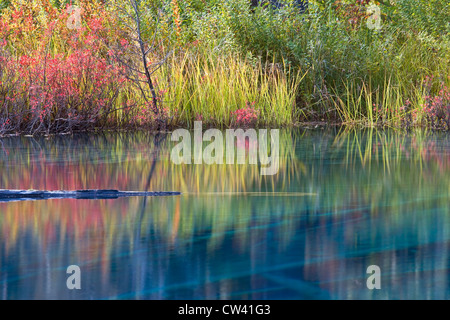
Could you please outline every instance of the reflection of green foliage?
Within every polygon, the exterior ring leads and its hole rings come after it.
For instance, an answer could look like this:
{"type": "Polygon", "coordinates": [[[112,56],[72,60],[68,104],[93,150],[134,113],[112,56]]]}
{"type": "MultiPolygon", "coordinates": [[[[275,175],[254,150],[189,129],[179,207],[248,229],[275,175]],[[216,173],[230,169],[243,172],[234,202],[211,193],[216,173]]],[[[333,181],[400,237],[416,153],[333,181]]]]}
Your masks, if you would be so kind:
{"type": "Polygon", "coordinates": [[[444,178],[450,170],[450,163],[447,155],[449,144],[448,136],[442,135],[433,135],[420,131],[407,134],[392,132],[380,132],[369,130],[366,134],[362,134],[354,132],[344,133],[336,139],[335,143],[346,149],[345,163],[346,171],[353,178],[352,185],[362,189],[347,189],[337,190],[333,198],[335,203],[345,203],[347,198],[348,203],[368,203],[371,207],[371,211],[375,214],[381,210],[391,210],[397,219],[401,219],[401,215],[420,210],[429,211],[436,207],[445,210],[442,214],[450,213],[448,206],[444,204],[448,201],[450,186],[448,179],[444,178]],[[379,204],[384,204],[387,208],[380,208],[379,204]]]}
{"type": "MultiPolygon", "coordinates": [[[[110,274],[108,270],[122,250],[131,253],[146,250],[191,257],[193,244],[205,243],[211,257],[222,244],[230,242],[243,253],[268,250],[259,243],[272,246],[269,250],[289,250],[289,245],[304,238],[309,250],[303,258],[310,263],[316,259],[341,259],[343,251],[376,258],[379,253],[397,255],[402,249],[450,239],[450,209],[448,205],[450,197],[450,139],[448,135],[419,131],[409,133],[371,130],[361,131],[348,130],[280,131],[280,170],[276,176],[261,176],[257,165],[174,165],[170,160],[170,151],[175,143],[165,139],[149,190],[178,190],[184,193],[178,197],[148,198],[146,206],[141,198],[91,201],[74,200],[32,201],[0,204],[0,233],[2,237],[0,247],[5,253],[20,248],[31,238],[37,249],[51,248],[52,262],[63,266],[65,256],[59,250],[69,244],[75,260],[83,262],[102,261],[102,274],[110,274]],[[386,253],[386,248],[396,249],[386,253]]],[[[145,132],[132,134],[115,134],[31,139],[18,137],[1,139],[0,148],[0,188],[43,189],[113,188],[125,190],[141,190],[145,188],[154,149],[152,137],[145,132]]],[[[26,264],[24,260],[34,258],[24,254],[19,262],[26,264]]],[[[424,258],[418,266],[430,267],[424,258]]],[[[352,270],[353,262],[345,266],[346,272],[352,270]]],[[[292,260],[299,265],[303,261],[292,260]]]]}
{"type": "MultiPolygon", "coordinates": [[[[279,226],[285,242],[289,243],[289,235],[293,232],[292,225],[287,222],[308,210],[320,214],[328,210],[338,216],[345,213],[348,209],[369,207],[372,214],[391,212],[393,221],[401,222],[411,211],[447,208],[450,182],[445,178],[450,170],[450,162],[447,156],[449,143],[448,138],[418,131],[408,135],[394,132],[379,132],[371,130],[365,132],[340,132],[337,136],[330,132],[317,139],[317,135],[308,131],[300,132],[281,131],[280,170],[276,176],[261,176],[257,165],[175,165],[169,160],[172,143],[166,139],[161,157],[156,166],[158,174],[150,184],[150,190],[176,190],[184,192],[180,198],[153,199],[143,215],[142,228],[152,226],[166,237],[176,237],[187,241],[196,234],[213,231],[216,236],[209,240],[212,248],[221,242],[220,233],[224,236],[231,230],[247,230],[256,218],[259,224],[267,224],[276,219],[286,222],[279,226]],[[304,193],[286,197],[285,192],[304,193]]],[[[71,141],[58,138],[51,141],[19,139],[27,153],[16,152],[2,155],[0,166],[2,173],[0,183],[2,188],[42,189],[115,188],[126,190],[143,190],[151,164],[152,141],[146,134],[110,135],[75,139],[71,141]],[[52,155],[58,155],[58,159],[65,159],[65,165],[60,165],[52,155]],[[5,169],[8,162],[22,165],[5,169]]],[[[139,211],[140,199],[120,200],[125,207],[115,209],[106,204],[99,212],[107,227],[112,222],[102,210],[112,210],[117,213],[124,212],[124,223],[113,227],[118,234],[107,241],[117,241],[135,228],[135,213],[139,211]]],[[[50,203],[38,202],[8,206],[3,216],[7,217],[12,207],[25,206],[22,214],[27,215],[33,206],[33,212],[41,212],[39,219],[61,220],[57,213],[62,202],[50,203]]],[[[8,151],[18,139],[3,139],[3,147],[8,151]]],[[[36,236],[41,236],[42,231],[37,223],[36,236]]],[[[9,222],[3,219],[1,225],[8,228],[9,222]]],[[[245,244],[245,231],[239,237],[245,244]]],[[[74,215],[83,214],[74,208],[74,215]]],[[[94,227],[86,224],[87,229],[94,227]]]]}

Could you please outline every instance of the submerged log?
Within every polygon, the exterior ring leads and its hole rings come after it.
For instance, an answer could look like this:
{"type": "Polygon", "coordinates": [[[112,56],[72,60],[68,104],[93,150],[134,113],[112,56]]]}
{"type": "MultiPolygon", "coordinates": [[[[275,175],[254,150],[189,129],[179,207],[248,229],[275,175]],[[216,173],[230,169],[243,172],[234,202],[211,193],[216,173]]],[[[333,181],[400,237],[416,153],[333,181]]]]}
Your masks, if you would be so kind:
{"type": "Polygon", "coordinates": [[[69,191],[60,190],[56,191],[25,190],[4,190],[0,189],[0,202],[16,201],[35,200],[60,199],[116,199],[122,197],[128,197],[137,196],[141,197],[152,196],[169,196],[180,195],[180,192],[165,191],[157,192],[126,191],[122,191],[110,189],[92,189],[69,191]]]}

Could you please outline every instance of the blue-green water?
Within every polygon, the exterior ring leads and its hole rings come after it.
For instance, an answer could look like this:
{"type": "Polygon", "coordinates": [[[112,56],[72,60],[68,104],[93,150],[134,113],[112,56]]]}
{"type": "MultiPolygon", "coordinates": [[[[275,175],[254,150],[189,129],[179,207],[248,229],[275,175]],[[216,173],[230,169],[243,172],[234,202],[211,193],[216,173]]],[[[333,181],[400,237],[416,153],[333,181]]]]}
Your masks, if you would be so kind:
{"type": "Polygon", "coordinates": [[[280,131],[280,167],[275,176],[261,176],[259,165],[175,164],[169,158],[174,144],[167,136],[156,153],[153,136],[142,133],[130,133],[42,138],[2,138],[0,145],[0,189],[23,189],[68,190],[94,188],[129,190],[182,191],[183,195],[172,197],[126,198],[107,200],[81,200],[67,199],[0,203],[0,299],[446,299],[450,298],[450,135],[441,133],[376,131],[304,130],[280,131]],[[66,285],[68,265],[79,265],[81,272],[81,289],[69,290],[66,285]],[[369,290],[366,283],[370,264],[379,266],[381,289],[369,290]],[[149,181],[153,163],[154,173],[149,181]]]}

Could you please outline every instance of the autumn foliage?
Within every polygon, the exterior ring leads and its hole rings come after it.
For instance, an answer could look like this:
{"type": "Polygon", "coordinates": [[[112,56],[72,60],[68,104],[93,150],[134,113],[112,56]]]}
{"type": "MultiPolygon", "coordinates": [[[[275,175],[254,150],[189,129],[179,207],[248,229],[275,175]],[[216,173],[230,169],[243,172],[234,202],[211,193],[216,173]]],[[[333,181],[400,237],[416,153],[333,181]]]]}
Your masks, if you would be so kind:
{"type": "Polygon", "coordinates": [[[0,106],[0,133],[40,133],[71,132],[75,130],[86,130],[106,126],[120,126],[118,114],[128,107],[120,102],[120,94],[126,84],[125,69],[115,60],[110,48],[115,41],[123,45],[125,39],[117,37],[117,32],[113,33],[105,26],[115,20],[107,16],[107,11],[101,11],[101,3],[81,1],[82,24],[70,25],[70,15],[74,10],[69,6],[59,9],[52,6],[48,0],[40,0],[24,4],[15,3],[0,17],[0,106]]]}

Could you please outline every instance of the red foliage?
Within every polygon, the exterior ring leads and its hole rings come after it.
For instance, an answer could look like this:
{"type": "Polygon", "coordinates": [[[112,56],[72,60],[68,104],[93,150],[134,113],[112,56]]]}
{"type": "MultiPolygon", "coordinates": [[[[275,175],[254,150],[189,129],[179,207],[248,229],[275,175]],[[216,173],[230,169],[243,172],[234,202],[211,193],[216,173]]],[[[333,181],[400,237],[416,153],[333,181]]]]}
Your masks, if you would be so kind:
{"type": "Polygon", "coordinates": [[[231,112],[233,124],[238,126],[241,127],[251,127],[256,125],[258,120],[259,114],[259,110],[255,110],[254,108],[255,102],[250,103],[246,102],[246,108],[235,110],[237,111],[231,112]]]}
{"type": "MultiPolygon", "coordinates": [[[[0,36],[0,79],[4,80],[0,84],[0,133],[26,132],[30,134],[84,130],[102,125],[110,114],[115,111],[115,103],[121,86],[125,79],[122,75],[124,70],[113,60],[105,58],[100,49],[104,44],[98,35],[102,30],[102,21],[98,18],[91,18],[86,21],[87,26],[74,31],[66,40],[69,47],[66,54],[50,54],[48,47],[52,37],[54,24],[50,23],[43,32],[44,36],[41,47],[45,50],[35,50],[29,55],[20,55],[14,58],[4,50],[5,41],[2,37],[7,29],[2,29],[0,36]]],[[[62,10],[59,17],[63,19],[68,14],[62,10]]],[[[12,15],[19,15],[17,11],[12,15]]]]}
{"type": "Polygon", "coordinates": [[[424,98],[425,102],[423,106],[432,127],[439,128],[446,127],[447,130],[450,129],[450,88],[442,81],[440,81],[439,86],[439,90],[437,94],[431,94],[432,89],[433,85],[433,76],[425,78],[424,82],[424,86],[426,90],[427,94],[424,98]]]}

